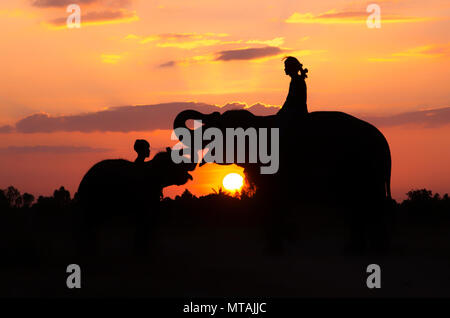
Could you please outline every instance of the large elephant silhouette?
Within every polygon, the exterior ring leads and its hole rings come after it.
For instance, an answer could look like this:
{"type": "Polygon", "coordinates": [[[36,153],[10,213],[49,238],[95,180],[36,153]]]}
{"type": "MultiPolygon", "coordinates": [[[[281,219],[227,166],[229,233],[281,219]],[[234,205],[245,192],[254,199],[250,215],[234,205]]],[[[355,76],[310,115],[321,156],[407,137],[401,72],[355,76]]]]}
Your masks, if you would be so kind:
{"type": "Polygon", "coordinates": [[[173,150],[166,147],[166,151],[157,153],[152,160],[142,163],[136,163],[121,159],[110,159],[99,162],[89,169],[80,182],[77,195],[83,213],[82,230],[84,248],[93,249],[95,245],[95,236],[101,224],[113,215],[126,215],[131,218],[136,225],[135,245],[136,251],[145,249],[147,245],[152,218],[158,211],[163,188],[172,185],[182,185],[193,179],[189,172],[195,169],[196,163],[189,163],[175,164],[171,158],[173,150]]]}
{"type": "MultiPolygon", "coordinates": [[[[256,185],[256,195],[261,202],[260,207],[271,210],[270,227],[275,228],[281,214],[292,206],[312,202],[331,205],[342,209],[351,227],[351,243],[358,248],[366,248],[367,244],[375,245],[381,242],[385,243],[386,207],[390,201],[391,155],[387,140],[377,128],[362,120],[342,112],[312,112],[298,119],[292,118],[283,118],[278,115],[266,116],[257,116],[246,110],[232,110],[221,113],[204,114],[190,109],[178,114],[174,121],[174,128],[187,128],[192,135],[196,132],[185,125],[187,120],[203,120],[203,131],[210,127],[217,127],[226,135],[226,128],[280,128],[279,155],[279,171],[273,175],[260,173],[260,167],[264,165],[261,161],[254,163],[234,163],[245,168],[244,172],[249,180],[256,185]]],[[[225,162],[226,150],[221,165],[225,162]]],[[[246,143],[247,151],[250,143],[246,143]]]]}

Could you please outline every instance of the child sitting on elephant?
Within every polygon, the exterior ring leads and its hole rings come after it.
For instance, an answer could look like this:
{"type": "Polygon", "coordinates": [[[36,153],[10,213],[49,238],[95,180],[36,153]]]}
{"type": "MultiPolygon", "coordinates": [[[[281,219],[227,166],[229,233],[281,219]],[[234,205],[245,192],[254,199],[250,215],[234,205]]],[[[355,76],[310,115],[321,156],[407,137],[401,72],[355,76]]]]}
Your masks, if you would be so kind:
{"type": "Polygon", "coordinates": [[[134,150],[137,152],[138,156],[135,160],[135,163],[144,163],[146,158],[148,158],[150,155],[150,145],[146,140],[142,139],[137,139],[134,144],[134,150]]]}

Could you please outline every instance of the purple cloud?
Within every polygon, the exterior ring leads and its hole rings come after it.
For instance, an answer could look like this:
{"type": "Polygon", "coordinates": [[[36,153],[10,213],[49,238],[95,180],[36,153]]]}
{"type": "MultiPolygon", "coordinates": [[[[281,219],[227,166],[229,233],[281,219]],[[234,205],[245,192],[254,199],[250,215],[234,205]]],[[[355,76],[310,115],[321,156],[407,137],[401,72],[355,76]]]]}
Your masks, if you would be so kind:
{"type": "Polygon", "coordinates": [[[106,7],[122,7],[129,6],[133,0],[75,0],[77,1],[71,0],[33,0],[32,3],[33,6],[42,8],[61,7],[65,7],[71,4],[76,4],[80,5],[87,4],[100,4],[106,7]]]}
{"type": "Polygon", "coordinates": [[[34,1],[33,1],[32,5],[36,7],[46,8],[51,7],[64,7],[69,5],[75,3],[79,5],[86,4],[98,3],[100,1],[98,0],[78,0],[74,2],[73,0],[36,0],[34,1]]]}
{"type": "Polygon", "coordinates": [[[9,133],[13,132],[14,128],[12,126],[8,125],[3,125],[5,126],[0,126],[0,133],[9,133]]]}
{"type": "Polygon", "coordinates": [[[35,146],[11,146],[3,148],[0,148],[0,154],[25,153],[52,153],[56,154],[79,153],[87,153],[104,152],[108,152],[112,149],[100,148],[95,148],[84,146],[75,147],[77,146],[56,146],[38,145],[35,146]]]}
{"type": "Polygon", "coordinates": [[[167,62],[166,62],[162,64],[161,64],[158,66],[162,68],[165,67],[171,67],[176,65],[176,62],[174,61],[169,61],[167,62]]]}
{"type": "Polygon", "coordinates": [[[422,126],[426,128],[434,128],[446,125],[450,123],[450,107],[441,108],[421,111],[407,112],[396,115],[380,117],[367,117],[364,119],[377,126],[397,126],[411,124],[418,125],[422,126]]]}
{"type": "MultiPolygon", "coordinates": [[[[140,106],[127,106],[115,107],[104,110],[76,115],[54,116],[40,113],[28,116],[18,121],[15,126],[15,131],[21,133],[49,133],[61,131],[72,132],[88,132],[102,131],[119,132],[164,130],[172,129],[173,120],[178,113],[187,109],[193,109],[205,113],[211,113],[215,111],[222,112],[233,109],[246,109],[259,116],[273,115],[280,109],[275,106],[269,106],[259,103],[253,105],[249,107],[243,103],[236,102],[227,104],[222,107],[205,103],[185,102],[174,102],[140,106]]],[[[439,127],[450,123],[450,107],[437,109],[404,113],[397,115],[380,117],[362,116],[360,117],[377,126],[396,126],[409,124],[420,125],[426,127],[439,127]]],[[[14,131],[13,126],[1,126],[0,132],[9,133],[14,131]]]]}
{"type": "MultiPolygon", "coordinates": [[[[106,11],[90,12],[83,14],[82,19],[83,22],[91,22],[110,21],[117,20],[134,17],[136,13],[123,10],[104,10],[106,11]]],[[[66,24],[67,17],[60,17],[62,18],[57,18],[50,21],[49,22],[54,25],[62,25],[66,24]]]]}
{"type": "Polygon", "coordinates": [[[250,48],[242,49],[228,50],[217,52],[218,56],[215,60],[229,61],[234,60],[248,60],[260,58],[264,57],[277,55],[284,52],[287,52],[287,50],[284,50],[278,47],[267,46],[260,48],[250,48]]]}

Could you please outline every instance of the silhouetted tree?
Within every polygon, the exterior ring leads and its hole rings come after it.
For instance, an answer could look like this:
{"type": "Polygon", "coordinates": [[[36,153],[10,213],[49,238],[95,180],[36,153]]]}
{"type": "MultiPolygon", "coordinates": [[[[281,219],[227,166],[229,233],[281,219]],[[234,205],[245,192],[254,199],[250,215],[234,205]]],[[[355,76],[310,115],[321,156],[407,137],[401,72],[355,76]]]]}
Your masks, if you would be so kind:
{"type": "Polygon", "coordinates": [[[70,192],[66,190],[62,185],[59,189],[54,191],[53,197],[55,201],[55,204],[59,207],[64,207],[70,204],[71,199],[70,196],[70,192]]]}
{"type": "MultiPolygon", "coordinates": [[[[408,200],[416,202],[420,202],[429,201],[433,198],[432,193],[432,191],[425,189],[420,189],[418,190],[412,190],[407,193],[408,200]]],[[[437,194],[437,199],[439,199],[439,194],[437,194]]]]}
{"type": "Polygon", "coordinates": [[[1,210],[5,210],[9,208],[9,200],[7,198],[4,190],[0,190],[0,208],[1,210]]]}
{"type": "Polygon", "coordinates": [[[22,196],[22,203],[24,208],[30,208],[35,199],[33,195],[28,193],[24,193],[22,196]]]}
{"type": "Polygon", "coordinates": [[[442,198],[439,193],[433,194],[431,190],[423,189],[418,189],[416,190],[412,190],[407,193],[408,198],[401,203],[402,210],[406,213],[417,216],[420,216],[422,220],[431,220],[434,218],[438,217],[438,214],[441,213],[441,217],[448,218],[450,217],[450,201],[448,198],[448,194],[444,194],[442,198]]]}
{"type": "Polygon", "coordinates": [[[214,194],[220,197],[222,197],[229,196],[229,192],[225,191],[222,187],[219,187],[217,190],[213,188],[212,189],[214,194]]]}
{"type": "Polygon", "coordinates": [[[42,196],[39,196],[35,205],[33,206],[35,207],[39,210],[45,211],[49,210],[53,210],[55,209],[54,198],[52,197],[47,197],[40,195],[42,196]]]}
{"type": "Polygon", "coordinates": [[[22,197],[19,190],[12,186],[11,186],[7,188],[6,193],[6,197],[9,203],[9,206],[12,208],[20,208],[22,205],[23,204],[22,197]]]}
{"type": "Polygon", "coordinates": [[[195,198],[196,198],[188,189],[184,189],[186,190],[182,193],[181,198],[181,199],[186,200],[191,200],[195,198]]]}

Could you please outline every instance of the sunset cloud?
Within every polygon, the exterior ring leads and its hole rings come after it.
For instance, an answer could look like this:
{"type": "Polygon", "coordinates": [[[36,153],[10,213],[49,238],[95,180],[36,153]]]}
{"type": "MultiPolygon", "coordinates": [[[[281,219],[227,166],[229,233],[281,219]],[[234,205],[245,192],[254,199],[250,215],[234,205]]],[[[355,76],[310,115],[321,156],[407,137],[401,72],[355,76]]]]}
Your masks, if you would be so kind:
{"type": "Polygon", "coordinates": [[[28,18],[33,17],[36,15],[34,13],[26,10],[18,9],[0,9],[0,17],[17,18],[21,18],[23,17],[28,18]]]}
{"type": "Polygon", "coordinates": [[[66,7],[71,4],[85,5],[88,4],[95,4],[102,5],[108,7],[124,7],[130,5],[132,2],[132,0],[76,0],[78,1],[70,0],[32,0],[32,5],[36,7],[44,8],[61,7],[66,7]]]}
{"type": "Polygon", "coordinates": [[[176,61],[169,61],[164,63],[163,63],[158,66],[162,68],[167,67],[171,67],[176,65],[176,61]]]}
{"type": "Polygon", "coordinates": [[[221,106],[202,103],[188,102],[182,102],[178,103],[166,103],[142,106],[129,106],[115,107],[104,110],[77,115],[57,116],[53,116],[43,113],[33,114],[18,121],[15,126],[17,132],[24,133],[48,133],[64,131],[69,132],[84,132],[86,133],[98,131],[120,132],[141,131],[151,131],[161,129],[173,129],[172,124],[175,117],[179,112],[188,109],[192,109],[207,113],[211,113],[217,110],[221,112],[232,109],[248,109],[259,115],[265,115],[274,114],[279,108],[275,106],[266,105],[259,103],[249,106],[244,103],[232,103],[221,106]]]}
{"type": "Polygon", "coordinates": [[[141,44],[145,44],[155,42],[156,47],[173,47],[183,49],[193,49],[199,47],[228,44],[233,43],[238,43],[242,41],[223,41],[222,39],[229,36],[228,34],[224,33],[163,33],[165,34],[160,34],[145,36],[140,36],[132,34],[128,35],[125,39],[137,40],[141,44]]]}
{"type": "Polygon", "coordinates": [[[249,40],[244,43],[251,44],[263,44],[268,46],[272,46],[278,47],[284,44],[284,37],[278,37],[271,40],[249,40]]]}
{"type": "Polygon", "coordinates": [[[13,132],[14,128],[12,126],[8,125],[2,125],[4,126],[0,126],[0,133],[8,133],[13,132]]]}
{"type": "MultiPolygon", "coordinates": [[[[42,8],[57,7],[65,7],[75,2],[72,0],[34,0],[32,3],[33,6],[42,8]]],[[[87,4],[97,3],[101,1],[98,0],[77,0],[76,2],[78,5],[87,4]]]]}
{"type": "MultiPolygon", "coordinates": [[[[279,110],[279,106],[257,103],[250,106],[242,102],[233,102],[220,106],[211,104],[190,102],[175,102],[141,106],[127,106],[115,107],[99,111],[75,115],[53,116],[43,113],[30,115],[17,122],[15,126],[15,131],[21,133],[50,133],[63,131],[68,132],[82,132],[87,133],[99,131],[106,132],[123,132],[164,130],[171,129],[174,118],[180,112],[187,109],[193,109],[205,113],[211,113],[217,111],[222,112],[235,109],[246,109],[259,116],[273,115],[279,110]]],[[[380,127],[386,126],[417,125],[427,128],[438,127],[450,124],[450,107],[402,113],[397,115],[379,117],[373,116],[360,116],[364,119],[380,127]]],[[[2,133],[13,133],[13,126],[2,126],[8,128],[2,133]]]]}
{"type": "Polygon", "coordinates": [[[108,64],[117,64],[123,56],[116,54],[102,54],[101,57],[102,62],[108,64]]]}
{"type": "Polygon", "coordinates": [[[445,44],[435,44],[427,45],[406,50],[406,51],[395,53],[391,56],[398,57],[442,57],[446,56],[446,57],[450,56],[450,42],[445,44]]]}
{"type": "Polygon", "coordinates": [[[255,48],[248,48],[229,50],[222,51],[218,52],[218,56],[216,60],[228,61],[235,60],[251,60],[271,56],[276,56],[288,51],[278,47],[266,46],[267,47],[255,48]]]}
{"type": "Polygon", "coordinates": [[[248,44],[262,44],[268,46],[280,46],[284,44],[284,37],[279,37],[267,40],[261,40],[255,39],[245,40],[241,39],[235,40],[225,40],[223,39],[231,36],[226,33],[166,33],[164,34],[158,34],[146,36],[141,36],[133,34],[130,34],[125,37],[126,40],[136,40],[141,44],[154,43],[158,47],[173,47],[183,49],[193,49],[199,47],[213,46],[222,45],[243,43],[248,44]]]}
{"type": "Polygon", "coordinates": [[[374,124],[380,126],[392,126],[411,125],[420,126],[426,128],[434,128],[450,124],[450,107],[445,107],[443,108],[426,110],[410,112],[407,112],[395,115],[380,117],[366,117],[365,119],[374,124]]]}
{"type": "MultiPolygon", "coordinates": [[[[194,56],[177,61],[173,60],[165,62],[159,65],[159,67],[170,67],[178,65],[184,66],[193,64],[197,63],[201,63],[210,62],[208,63],[226,62],[242,60],[253,60],[258,61],[270,58],[274,58],[281,55],[285,54],[288,52],[293,52],[293,50],[276,47],[266,46],[265,47],[255,48],[243,48],[219,51],[211,54],[194,56]]],[[[301,52],[303,55],[308,55],[308,50],[298,51],[297,53],[301,52]]]]}
{"type": "MultiPolygon", "coordinates": [[[[139,17],[137,16],[135,11],[130,11],[123,9],[118,10],[109,10],[89,12],[81,15],[81,27],[90,26],[110,24],[127,23],[133,22],[139,20],[139,17]]],[[[67,16],[51,20],[47,23],[54,29],[62,29],[66,28],[67,16]]]]}
{"type": "Polygon", "coordinates": [[[433,44],[407,49],[403,51],[394,53],[389,56],[385,57],[380,57],[370,58],[367,60],[374,62],[394,62],[403,61],[407,58],[431,58],[450,57],[450,42],[445,44],[433,44]]]}
{"type": "MultiPolygon", "coordinates": [[[[366,21],[370,13],[363,11],[338,11],[334,9],[326,12],[317,14],[309,13],[302,13],[294,12],[290,17],[285,20],[286,23],[311,24],[366,24],[366,21]]],[[[395,15],[383,14],[383,11],[381,14],[381,23],[404,23],[421,22],[433,20],[433,18],[423,17],[407,17],[395,15]]]]}
{"type": "Polygon", "coordinates": [[[11,154],[34,153],[51,153],[58,154],[79,153],[97,153],[108,152],[112,149],[102,148],[96,148],[84,146],[57,146],[39,145],[34,146],[12,146],[0,148],[0,154],[11,154]]]}

